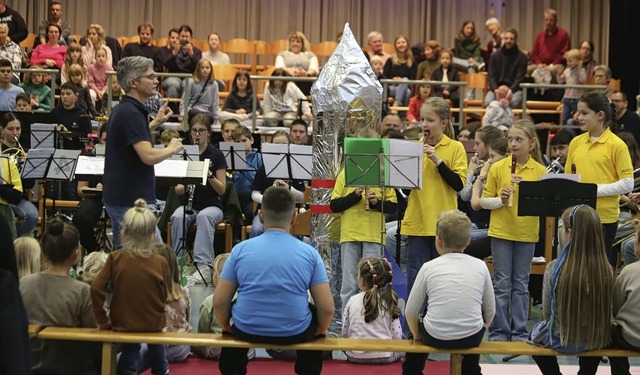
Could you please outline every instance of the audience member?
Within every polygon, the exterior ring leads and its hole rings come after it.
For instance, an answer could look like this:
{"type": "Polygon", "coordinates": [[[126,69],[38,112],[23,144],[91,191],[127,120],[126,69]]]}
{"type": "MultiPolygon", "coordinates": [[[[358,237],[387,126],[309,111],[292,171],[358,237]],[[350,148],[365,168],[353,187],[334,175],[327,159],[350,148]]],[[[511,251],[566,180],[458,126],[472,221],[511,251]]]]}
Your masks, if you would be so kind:
{"type": "Polygon", "coordinates": [[[107,54],[106,63],[107,66],[113,66],[113,52],[107,44],[106,39],[106,33],[103,27],[98,24],[92,24],[87,28],[86,45],[82,47],[82,57],[84,61],[84,65],[88,67],[96,62],[96,53],[103,47],[107,54]]]}
{"type": "Polygon", "coordinates": [[[212,33],[207,37],[207,42],[209,50],[202,53],[202,58],[206,59],[210,61],[212,65],[230,65],[230,60],[229,55],[225,53],[220,50],[221,46],[221,39],[219,33],[212,33]]]}
{"type": "Polygon", "coordinates": [[[98,115],[98,113],[92,99],[89,88],[86,83],[86,73],[83,69],[80,64],[72,64],[68,70],[70,80],[65,83],[75,87],[77,94],[77,104],[87,113],[94,117],[98,115]]]}
{"type": "MultiPolygon", "coordinates": [[[[152,245],[155,240],[156,216],[148,209],[145,200],[137,199],[132,207],[124,215],[122,221],[122,249],[110,253],[102,271],[98,275],[90,287],[95,319],[100,330],[112,330],[118,332],[162,332],[165,327],[165,306],[168,299],[169,275],[169,266],[165,258],[153,252],[152,245]],[[109,314],[103,307],[106,302],[109,306],[109,314]]],[[[137,372],[139,368],[141,343],[123,344],[118,367],[118,373],[137,372]]],[[[157,374],[166,374],[168,370],[165,345],[156,345],[148,344],[152,373],[157,374]]],[[[153,69],[150,61],[149,70],[153,69]]]]}
{"type": "MultiPolygon", "coordinates": [[[[458,72],[452,62],[453,55],[450,50],[445,50],[440,53],[440,66],[433,71],[429,80],[435,81],[448,82],[458,82],[460,79],[458,72]]],[[[459,95],[459,86],[439,85],[434,85],[433,91],[435,96],[451,100],[454,107],[458,107],[459,95]]]]}
{"type": "MultiPolygon", "coordinates": [[[[186,231],[194,222],[198,225],[194,242],[193,260],[197,269],[192,275],[199,283],[204,278],[208,284],[211,280],[211,269],[214,258],[214,247],[215,227],[223,218],[223,207],[219,197],[224,195],[226,188],[226,173],[227,165],[223,153],[208,142],[211,129],[211,124],[207,115],[203,114],[197,114],[189,120],[189,133],[193,144],[198,146],[200,161],[210,160],[209,169],[209,175],[206,185],[196,184],[190,196],[192,212],[188,212],[185,205],[179,206],[171,216],[173,245],[175,251],[179,253],[182,245],[186,249],[186,231]]],[[[174,188],[179,197],[187,192],[184,185],[180,184],[174,188]]]]}
{"type": "Polygon", "coordinates": [[[40,243],[33,237],[24,236],[22,237],[18,237],[14,242],[15,253],[19,279],[29,275],[39,273],[41,270],[41,250],[40,243]]]}
{"type": "Polygon", "coordinates": [[[567,31],[557,25],[557,14],[556,10],[549,8],[544,11],[544,17],[545,29],[538,33],[535,39],[530,55],[530,61],[539,68],[551,65],[561,64],[564,58],[564,54],[571,48],[571,44],[570,37],[567,31]]]}
{"type": "MultiPolygon", "coordinates": [[[[367,339],[393,339],[397,340],[402,339],[402,331],[399,318],[402,311],[398,305],[398,297],[391,284],[393,277],[391,264],[383,257],[373,257],[369,258],[362,258],[357,264],[357,273],[358,287],[362,291],[350,298],[344,310],[342,322],[342,333],[344,338],[367,339]]],[[[402,357],[404,353],[348,351],[345,353],[349,362],[367,364],[384,364],[396,362],[402,357]]]]}
{"type": "Polygon", "coordinates": [[[31,99],[29,95],[23,92],[23,93],[17,95],[16,98],[16,112],[31,112],[31,99]]]}
{"type": "Polygon", "coordinates": [[[108,88],[108,80],[107,71],[111,71],[112,67],[106,63],[107,55],[104,45],[98,49],[95,54],[95,63],[91,64],[88,69],[88,86],[92,101],[96,104],[97,109],[99,112],[101,107],[100,103],[108,88]]]}
{"type": "MultiPolygon", "coordinates": [[[[24,81],[18,85],[23,89],[25,93],[29,95],[31,100],[31,110],[42,110],[49,111],[51,110],[53,101],[50,87],[46,85],[47,77],[44,73],[36,72],[29,72],[24,74],[24,81]]],[[[31,69],[44,69],[44,67],[37,65],[32,65],[31,69]]]]}
{"type": "Polygon", "coordinates": [[[384,50],[384,39],[382,34],[378,31],[372,31],[368,34],[367,39],[368,49],[367,54],[368,52],[369,59],[375,55],[382,57],[383,61],[383,64],[385,64],[387,60],[392,56],[384,50]]]}
{"type": "Polygon", "coordinates": [[[67,49],[66,45],[57,43],[59,42],[60,28],[57,24],[50,24],[47,29],[47,42],[38,45],[32,53],[30,61],[31,65],[39,64],[51,69],[59,69],[63,66],[67,49]]]}
{"type": "Polygon", "coordinates": [[[501,25],[498,19],[493,16],[485,21],[485,28],[489,33],[490,39],[487,43],[486,48],[486,53],[483,57],[488,67],[490,61],[490,57],[501,48],[502,44],[502,32],[501,25]]]}
{"type": "Polygon", "coordinates": [[[401,119],[400,118],[397,114],[390,114],[385,116],[382,120],[381,125],[381,132],[383,132],[388,129],[393,129],[402,132],[403,128],[403,124],[401,119]]]}
{"type": "Polygon", "coordinates": [[[520,190],[515,188],[515,183],[522,181],[539,181],[542,175],[546,173],[546,169],[541,163],[540,147],[533,123],[527,120],[518,120],[511,125],[508,135],[510,156],[492,165],[488,172],[486,183],[480,203],[482,208],[491,210],[489,229],[488,235],[491,239],[491,248],[494,265],[494,281],[497,310],[495,318],[489,328],[489,341],[526,341],[528,337],[527,324],[529,307],[528,290],[529,279],[535,246],[539,239],[539,218],[518,216],[517,212],[520,190]]]}
{"type": "Polygon", "coordinates": [[[603,90],[598,90],[603,94],[608,97],[614,90],[608,86],[612,77],[611,69],[605,65],[599,65],[594,68],[594,77],[596,85],[603,85],[608,87],[603,90]]]}
{"type": "MultiPolygon", "coordinates": [[[[293,195],[285,187],[271,187],[265,191],[262,209],[259,214],[266,230],[263,235],[243,242],[235,246],[222,271],[213,299],[214,310],[223,332],[227,332],[242,340],[267,344],[290,344],[306,342],[325,335],[335,311],[324,264],[318,252],[289,234],[289,230],[295,221],[295,205],[293,195]],[[313,305],[308,303],[308,291],[314,301],[313,305]],[[232,299],[238,290],[237,300],[232,305],[232,299]],[[257,309],[261,310],[261,314],[256,314],[257,309]],[[296,268],[295,274],[289,271],[296,268]],[[286,308],[282,307],[286,300],[286,308]]],[[[221,373],[246,373],[248,349],[223,347],[221,352],[219,366],[221,373]]],[[[322,351],[297,351],[296,373],[320,374],[322,370],[322,351]]]]}
{"type": "MultiPolygon", "coordinates": [[[[468,217],[461,212],[455,210],[441,212],[436,223],[435,245],[440,257],[422,265],[417,275],[415,283],[408,297],[405,312],[405,317],[414,339],[433,347],[445,349],[466,349],[478,346],[482,341],[487,326],[491,323],[495,313],[495,300],[490,274],[484,262],[462,253],[470,241],[471,223],[468,217]],[[460,268],[466,271],[459,272],[460,268]]],[[[422,374],[429,354],[415,353],[407,353],[403,368],[403,374],[422,374]]],[[[462,374],[480,374],[479,355],[463,355],[462,364],[462,374]]]]}
{"type": "Polygon", "coordinates": [[[510,88],[505,85],[500,86],[494,91],[496,99],[490,102],[486,109],[485,113],[482,119],[483,126],[493,126],[497,127],[501,130],[506,132],[513,121],[513,110],[510,105],[513,95],[510,88]]]}
{"type": "Polygon", "coordinates": [[[492,54],[489,64],[488,72],[489,90],[484,99],[484,104],[486,108],[496,98],[495,91],[502,85],[507,85],[510,89],[513,95],[510,106],[515,109],[522,105],[522,90],[520,86],[524,79],[527,71],[527,57],[519,48],[517,44],[518,34],[517,29],[509,28],[504,31],[502,38],[502,46],[498,51],[492,54]]]}
{"type": "MultiPolygon", "coordinates": [[[[66,224],[56,217],[48,221],[47,229],[41,240],[42,251],[49,264],[47,269],[39,273],[26,276],[20,280],[20,289],[30,323],[41,326],[97,328],[97,324],[93,313],[89,285],[73,279],[69,275],[70,268],[77,263],[80,252],[78,231],[70,224],[66,224]]],[[[33,338],[31,342],[32,369],[33,373],[49,373],[70,374],[95,373],[99,370],[100,345],[82,342],[43,340],[33,338]]],[[[102,303],[97,307],[102,310],[102,303]]]]}
{"type": "MultiPolygon", "coordinates": [[[[185,73],[192,74],[196,72],[196,67],[198,63],[202,58],[202,53],[200,49],[194,46],[191,42],[193,31],[189,25],[184,24],[177,30],[178,36],[178,41],[169,45],[171,53],[164,61],[164,65],[169,73],[185,73]]],[[[166,77],[162,83],[162,87],[166,92],[166,96],[170,98],[178,98],[182,96],[183,90],[183,79],[175,77],[166,77]]],[[[173,35],[173,28],[170,32],[170,37],[173,35]]]]}
{"type": "Polygon", "coordinates": [[[28,35],[28,29],[25,21],[23,17],[16,11],[12,9],[6,5],[6,0],[0,0],[0,23],[8,24],[7,25],[9,29],[9,34],[10,40],[14,42],[19,45],[22,41],[26,39],[28,35]]]}
{"type": "MultiPolygon", "coordinates": [[[[300,110],[304,119],[312,119],[313,115],[306,97],[294,82],[278,80],[272,80],[265,85],[264,92],[263,106],[265,122],[265,126],[277,126],[280,119],[286,127],[290,127],[292,121],[297,118],[298,108],[300,105],[300,110]]],[[[272,77],[288,77],[287,72],[281,68],[277,68],[272,72],[272,77]]]]}
{"type": "MultiPolygon", "coordinates": [[[[413,79],[415,77],[417,67],[414,61],[412,52],[409,47],[408,39],[405,36],[401,35],[394,40],[394,51],[390,59],[385,62],[383,74],[386,78],[398,81],[413,79]]],[[[389,85],[388,97],[393,97],[397,106],[408,106],[411,95],[411,90],[408,84],[397,84],[389,85]]]]}
{"type": "Polygon", "coordinates": [[[88,284],[88,285],[92,285],[93,282],[104,267],[108,258],[108,254],[104,252],[100,251],[96,251],[89,254],[83,260],[81,273],[78,280],[88,284]]]}
{"type": "Polygon", "coordinates": [[[613,123],[615,132],[630,132],[635,138],[639,145],[640,143],[640,119],[638,115],[628,109],[628,104],[627,95],[621,91],[614,91],[608,95],[609,100],[614,104],[615,108],[614,119],[613,123]]]}
{"type": "Polygon", "coordinates": [[[420,119],[420,110],[424,102],[431,96],[432,92],[432,86],[424,84],[422,85],[417,85],[416,93],[411,99],[409,103],[409,109],[407,113],[407,120],[414,123],[418,123],[420,119]]]}
{"type": "Polygon", "coordinates": [[[467,73],[474,73],[483,69],[485,65],[481,52],[481,44],[480,39],[476,33],[475,24],[473,20],[465,20],[457,36],[454,40],[454,53],[453,64],[460,70],[467,73]]]}
{"type": "MultiPolygon", "coordinates": [[[[543,320],[532,328],[530,342],[543,347],[569,354],[605,348],[611,343],[610,324],[611,326],[613,288],[615,276],[607,260],[607,254],[604,245],[602,225],[597,212],[584,204],[568,208],[563,214],[559,237],[563,247],[557,258],[549,263],[545,270],[543,285],[543,320]]],[[[533,358],[543,374],[559,374],[560,370],[556,356],[534,356],[533,358]]],[[[578,360],[581,374],[595,374],[601,358],[580,356],[578,360]]]]}
{"type": "MultiPolygon", "coordinates": [[[[244,70],[240,70],[236,74],[232,83],[231,91],[225,100],[223,105],[222,110],[219,114],[220,120],[223,124],[226,119],[235,119],[244,126],[252,127],[253,122],[253,118],[259,116],[262,112],[260,100],[256,100],[256,110],[253,109],[253,87],[249,72],[244,70]]],[[[256,119],[256,126],[262,125],[263,119],[256,119]]]]}
{"type": "Polygon", "coordinates": [[[78,64],[82,70],[84,84],[86,85],[87,82],[88,70],[87,66],[86,66],[82,57],[82,46],[74,42],[73,42],[68,45],[64,63],[60,69],[61,79],[61,83],[63,84],[69,81],[70,79],[69,69],[72,64],[78,64]]]}
{"type": "MultiPolygon", "coordinates": [[[[19,45],[13,41],[9,39],[8,35],[9,29],[6,23],[0,23],[0,59],[4,59],[10,61],[12,65],[13,69],[18,69],[22,67],[22,51],[19,45]]],[[[17,84],[19,81],[19,73],[14,71],[12,79],[12,83],[17,84]]]]}
{"type": "Polygon", "coordinates": [[[374,72],[374,73],[379,80],[381,79],[385,79],[384,72],[384,65],[382,57],[377,55],[374,55],[370,60],[369,62],[374,72]]]}
{"type": "Polygon", "coordinates": [[[197,63],[190,82],[188,100],[185,92],[179,106],[180,119],[182,122],[182,115],[186,106],[188,112],[188,116],[192,117],[198,114],[204,114],[209,120],[210,124],[217,124],[218,118],[218,106],[219,101],[218,88],[214,75],[212,63],[206,59],[200,59],[197,63]]]}
{"type": "Polygon", "coordinates": [[[46,44],[49,30],[49,25],[58,25],[60,32],[58,44],[65,45],[71,42],[69,38],[72,31],[71,26],[66,22],[62,20],[62,13],[63,15],[62,4],[58,1],[51,1],[49,4],[49,14],[47,19],[41,21],[38,27],[38,36],[34,44],[46,44]]]}
{"type": "Polygon", "coordinates": [[[430,79],[432,72],[439,67],[440,63],[440,47],[439,43],[435,40],[430,40],[425,43],[423,48],[424,52],[425,59],[417,65],[417,69],[416,80],[426,79],[430,79]]]}
{"type": "Polygon", "coordinates": [[[154,63],[153,68],[155,72],[162,72],[164,64],[163,55],[161,48],[154,46],[152,42],[154,31],[154,25],[150,22],[144,22],[139,25],[138,26],[137,30],[139,38],[139,42],[132,42],[125,45],[123,49],[121,57],[136,56],[143,56],[152,59],[154,63]]]}
{"type": "MultiPolygon", "coordinates": [[[[585,83],[587,78],[585,71],[582,64],[580,49],[572,49],[568,51],[564,55],[567,65],[567,66],[562,72],[558,68],[557,80],[559,84],[575,85],[585,83]]],[[[564,95],[562,99],[563,109],[561,120],[563,124],[567,124],[577,110],[577,104],[578,100],[582,94],[584,90],[572,88],[568,88],[564,90],[564,95]]],[[[562,65],[557,66],[562,67],[562,65]]]]}
{"type": "Polygon", "coordinates": [[[598,61],[594,59],[594,42],[587,40],[581,42],[580,47],[580,52],[582,59],[583,68],[585,69],[587,78],[593,77],[595,72],[594,73],[595,67],[599,65],[598,61]]]}
{"type": "Polygon", "coordinates": [[[15,99],[17,95],[25,91],[12,83],[13,77],[13,67],[11,61],[4,59],[0,59],[0,111],[15,111],[16,107],[16,103],[15,99]]]}

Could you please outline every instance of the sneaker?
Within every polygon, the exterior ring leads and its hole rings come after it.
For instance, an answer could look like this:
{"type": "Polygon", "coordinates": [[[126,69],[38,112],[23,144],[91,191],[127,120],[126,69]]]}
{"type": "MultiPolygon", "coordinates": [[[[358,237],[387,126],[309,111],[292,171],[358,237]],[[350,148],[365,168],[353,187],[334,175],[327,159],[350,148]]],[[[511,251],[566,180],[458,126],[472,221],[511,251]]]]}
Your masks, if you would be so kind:
{"type": "Polygon", "coordinates": [[[195,279],[196,284],[203,284],[205,279],[208,285],[212,283],[212,276],[211,269],[208,265],[204,264],[196,264],[196,271],[193,272],[191,276],[195,279]],[[197,271],[199,270],[200,272],[197,271]]]}

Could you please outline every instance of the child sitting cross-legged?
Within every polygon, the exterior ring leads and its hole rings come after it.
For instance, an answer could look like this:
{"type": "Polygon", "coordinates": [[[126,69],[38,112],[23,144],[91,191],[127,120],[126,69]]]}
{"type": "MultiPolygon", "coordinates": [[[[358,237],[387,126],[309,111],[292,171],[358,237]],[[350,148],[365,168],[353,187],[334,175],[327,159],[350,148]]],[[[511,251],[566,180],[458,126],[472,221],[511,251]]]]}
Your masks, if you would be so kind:
{"type": "MultiPolygon", "coordinates": [[[[343,336],[347,338],[370,339],[402,339],[402,330],[399,319],[400,311],[398,304],[398,296],[392,287],[391,282],[393,278],[391,265],[384,257],[362,258],[358,265],[358,282],[361,292],[350,298],[344,309],[342,331],[343,336]]],[[[346,351],[347,358],[350,362],[375,364],[395,362],[402,357],[403,353],[346,351]]]]}
{"type": "MultiPolygon", "coordinates": [[[[443,211],[439,216],[436,225],[435,245],[440,256],[424,264],[419,271],[407,301],[405,312],[405,317],[414,339],[433,347],[444,349],[465,349],[478,346],[481,342],[485,332],[495,313],[495,300],[490,273],[482,260],[467,255],[462,252],[470,244],[471,220],[459,210],[443,211]],[[429,304],[421,310],[427,300],[429,304]]],[[[428,354],[418,353],[407,353],[403,368],[403,375],[422,374],[428,354]]],[[[464,355],[462,362],[462,374],[481,374],[479,363],[479,355],[464,355]]]]}

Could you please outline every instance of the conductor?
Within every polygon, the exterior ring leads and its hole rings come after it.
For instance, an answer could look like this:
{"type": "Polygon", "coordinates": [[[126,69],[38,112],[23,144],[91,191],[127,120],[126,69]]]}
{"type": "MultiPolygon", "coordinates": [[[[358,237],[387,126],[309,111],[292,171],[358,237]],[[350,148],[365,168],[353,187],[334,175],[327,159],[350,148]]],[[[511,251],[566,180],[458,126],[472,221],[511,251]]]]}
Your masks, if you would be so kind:
{"type": "MultiPolygon", "coordinates": [[[[107,126],[108,137],[106,145],[103,184],[103,203],[112,223],[114,248],[119,250],[122,246],[120,240],[120,225],[125,212],[132,207],[135,200],[140,197],[153,205],[156,201],[156,183],[154,165],[166,159],[183,149],[182,140],[174,138],[165,149],[154,149],[152,143],[151,130],[166,121],[172,114],[166,103],[152,122],[148,121],[148,112],[143,104],[145,100],[156,93],[159,81],[153,70],[153,60],[139,55],[120,59],[117,68],[117,79],[125,93],[118,106],[112,111],[107,126]]],[[[160,232],[156,227],[156,237],[160,240],[160,232]]]]}

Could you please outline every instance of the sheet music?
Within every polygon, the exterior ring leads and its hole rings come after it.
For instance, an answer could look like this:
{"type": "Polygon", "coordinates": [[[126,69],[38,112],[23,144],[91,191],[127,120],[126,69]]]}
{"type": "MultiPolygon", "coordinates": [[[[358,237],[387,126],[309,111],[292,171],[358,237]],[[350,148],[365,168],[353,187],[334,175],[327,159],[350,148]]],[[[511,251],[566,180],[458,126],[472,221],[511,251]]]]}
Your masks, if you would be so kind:
{"type": "Polygon", "coordinates": [[[573,181],[578,182],[580,182],[580,174],[568,174],[560,173],[558,174],[549,173],[542,175],[541,180],[554,179],[564,179],[573,181]]]}
{"type": "Polygon", "coordinates": [[[30,178],[35,179],[41,179],[45,177],[49,163],[49,159],[56,149],[53,148],[33,148],[28,151],[22,172],[22,178],[26,179],[30,178]]]}
{"type": "Polygon", "coordinates": [[[219,149],[223,152],[227,165],[227,169],[236,171],[247,170],[254,170],[254,168],[247,167],[246,157],[245,144],[240,142],[219,142],[219,149]]]}
{"type": "Polygon", "coordinates": [[[289,144],[280,144],[264,143],[262,146],[262,156],[267,178],[276,178],[289,179],[289,169],[286,158],[289,151],[289,144]]]}
{"type": "Polygon", "coordinates": [[[106,145],[97,143],[95,146],[95,152],[96,156],[102,156],[106,155],[106,145]]]}
{"type": "Polygon", "coordinates": [[[291,144],[289,148],[291,155],[291,169],[292,179],[303,180],[311,180],[312,163],[312,146],[304,145],[297,145],[291,144]]]}
{"type": "Polygon", "coordinates": [[[75,167],[75,163],[80,154],[80,150],[66,150],[58,149],[54,151],[52,163],[47,173],[47,179],[60,180],[67,180],[71,181],[73,177],[73,172],[75,167]]]}
{"type": "Polygon", "coordinates": [[[55,135],[56,124],[49,124],[35,123],[31,125],[31,149],[40,148],[55,148],[55,135]]]}
{"type": "Polygon", "coordinates": [[[75,175],[104,175],[104,168],[105,158],[102,156],[97,156],[95,157],[80,155],[77,160],[75,172],[75,175]]]}
{"type": "Polygon", "coordinates": [[[389,172],[385,177],[386,186],[399,188],[422,189],[422,173],[423,151],[423,144],[420,142],[396,139],[389,139],[389,154],[385,163],[385,170],[389,172]]]}
{"type": "Polygon", "coordinates": [[[168,177],[181,178],[186,176],[187,174],[188,161],[182,160],[174,160],[168,159],[154,165],[154,168],[156,177],[168,177]]]}

